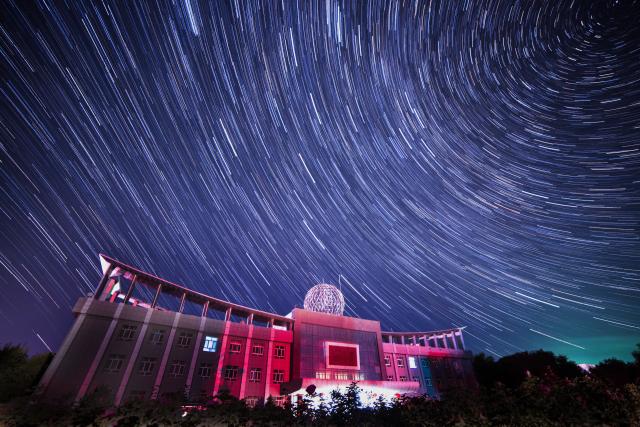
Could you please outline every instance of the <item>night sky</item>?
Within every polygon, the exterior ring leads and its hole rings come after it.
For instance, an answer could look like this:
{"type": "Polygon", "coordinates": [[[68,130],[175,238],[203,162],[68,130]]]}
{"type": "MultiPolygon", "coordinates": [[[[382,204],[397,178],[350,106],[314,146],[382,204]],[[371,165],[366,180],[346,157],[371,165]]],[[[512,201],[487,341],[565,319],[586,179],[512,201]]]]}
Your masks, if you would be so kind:
{"type": "Polygon", "coordinates": [[[204,2],[98,1],[2,1],[0,19],[0,342],[24,343],[34,353],[58,348],[73,321],[70,309],[78,297],[95,289],[100,277],[99,252],[213,296],[284,315],[302,302],[306,291],[316,283],[329,282],[343,288],[349,315],[380,320],[385,331],[431,330],[467,325],[466,343],[472,350],[497,356],[541,348],[567,355],[578,362],[595,362],[609,356],[629,358],[640,334],[640,2],[546,1],[333,2],[327,1],[204,2]]]}

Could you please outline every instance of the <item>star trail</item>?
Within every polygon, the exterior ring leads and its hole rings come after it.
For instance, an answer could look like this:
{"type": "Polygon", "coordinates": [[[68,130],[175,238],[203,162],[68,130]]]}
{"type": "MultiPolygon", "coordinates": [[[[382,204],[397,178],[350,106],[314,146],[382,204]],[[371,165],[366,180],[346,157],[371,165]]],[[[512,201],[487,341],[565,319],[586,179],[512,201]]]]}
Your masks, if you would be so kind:
{"type": "Polygon", "coordinates": [[[1,342],[26,343],[34,353],[58,348],[72,322],[70,308],[78,297],[94,290],[100,278],[99,252],[213,296],[284,315],[301,304],[307,289],[323,281],[342,287],[348,315],[381,320],[383,330],[426,330],[465,326],[468,347],[496,356],[543,347],[582,362],[595,362],[607,356],[628,357],[640,334],[640,1],[403,1],[399,2],[269,1],[81,1],[4,1],[0,11],[0,296],[1,342]]]}

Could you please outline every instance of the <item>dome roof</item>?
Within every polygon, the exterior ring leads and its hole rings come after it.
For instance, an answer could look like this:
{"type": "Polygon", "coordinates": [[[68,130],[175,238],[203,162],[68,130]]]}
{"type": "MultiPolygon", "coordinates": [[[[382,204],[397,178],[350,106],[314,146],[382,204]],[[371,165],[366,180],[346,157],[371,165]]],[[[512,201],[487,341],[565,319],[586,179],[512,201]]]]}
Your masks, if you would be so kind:
{"type": "Polygon", "coordinates": [[[345,304],[344,298],[342,292],[335,286],[328,284],[318,284],[311,288],[307,293],[304,300],[304,309],[306,310],[337,315],[343,315],[345,304]]]}

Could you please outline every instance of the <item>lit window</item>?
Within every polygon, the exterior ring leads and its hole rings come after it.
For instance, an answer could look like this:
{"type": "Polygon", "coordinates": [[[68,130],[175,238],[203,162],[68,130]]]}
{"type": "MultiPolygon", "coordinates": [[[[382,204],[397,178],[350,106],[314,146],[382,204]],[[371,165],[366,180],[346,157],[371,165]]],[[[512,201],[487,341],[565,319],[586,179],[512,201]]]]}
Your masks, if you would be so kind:
{"type": "Polygon", "coordinates": [[[236,366],[227,366],[224,372],[224,379],[232,381],[237,379],[238,375],[239,368],[236,366]]]}
{"type": "Polygon", "coordinates": [[[124,355],[110,355],[105,370],[108,372],[117,372],[121,369],[124,359],[124,355]]]}
{"type": "Polygon", "coordinates": [[[285,347],[280,345],[276,345],[275,348],[275,353],[274,353],[276,358],[284,358],[285,356],[285,347]]]}
{"type": "Polygon", "coordinates": [[[364,380],[364,374],[362,373],[354,373],[353,376],[353,380],[356,381],[360,381],[364,380]]]}
{"type": "Polygon", "coordinates": [[[403,382],[406,381],[407,381],[407,377],[405,376],[401,376],[400,375],[399,380],[403,382]]]}
{"type": "Polygon", "coordinates": [[[206,336],[203,348],[203,351],[208,352],[215,352],[217,347],[218,337],[206,336]]]}
{"type": "Polygon", "coordinates": [[[404,358],[402,357],[398,357],[397,360],[397,365],[398,367],[402,367],[406,366],[404,364],[404,358]]]}
{"type": "Polygon", "coordinates": [[[179,335],[178,339],[177,344],[179,347],[186,348],[190,346],[193,335],[192,333],[185,332],[181,332],[179,335]]]}
{"type": "Polygon", "coordinates": [[[348,380],[349,378],[349,374],[345,372],[339,372],[335,373],[335,379],[338,380],[348,380]]]}
{"type": "Polygon", "coordinates": [[[330,379],[330,377],[329,373],[323,371],[320,371],[316,372],[316,378],[319,379],[330,379]]]}
{"type": "Polygon", "coordinates": [[[261,368],[251,368],[250,372],[249,373],[249,381],[252,382],[260,382],[261,380],[261,368]]]}
{"type": "Polygon", "coordinates": [[[118,339],[124,341],[130,341],[134,339],[135,333],[137,329],[137,326],[133,325],[124,325],[120,330],[120,331],[118,335],[118,339]]]}
{"type": "Polygon", "coordinates": [[[385,355],[384,358],[385,367],[386,366],[391,366],[391,357],[389,355],[385,355]]]}
{"type": "Polygon", "coordinates": [[[240,353],[241,351],[241,343],[239,342],[231,342],[229,348],[230,352],[233,353],[240,353]]]}
{"type": "Polygon", "coordinates": [[[264,346],[262,345],[253,345],[252,350],[252,354],[262,356],[264,353],[264,346]]]}
{"type": "Polygon", "coordinates": [[[274,370],[273,373],[273,382],[276,383],[283,383],[284,381],[284,371],[282,370],[274,370]]]}
{"type": "Polygon", "coordinates": [[[155,367],[156,359],[157,358],[145,357],[141,359],[141,360],[139,368],[139,374],[144,376],[148,376],[151,375],[155,367]]]}
{"type": "Polygon", "coordinates": [[[154,330],[150,337],[150,340],[152,344],[159,345],[163,343],[164,341],[164,336],[165,332],[166,331],[157,329],[155,330],[154,330]]]}
{"type": "Polygon", "coordinates": [[[248,407],[252,408],[256,406],[258,402],[259,398],[254,396],[250,396],[245,398],[245,405],[248,407]]]}
{"type": "Polygon", "coordinates": [[[409,368],[411,368],[415,369],[417,367],[415,357],[410,357],[408,358],[409,362],[409,368]]]}
{"type": "Polygon", "coordinates": [[[274,404],[277,406],[283,407],[285,405],[286,401],[286,396],[276,396],[273,400],[274,404]]]}
{"type": "Polygon", "coordinates": [[[199,376],[202,378],[210,378],[211,374],[212,364],[208,363],[202,363],[199,368],[199,376]]]}
{"type": "Polygon", "coordinates": [[[179,377],[183,375],[184,375],[185,367],[185,363],[184,361],[176,360],[170,365],[169,370],[169,375],[173,377],[179,377]]]}

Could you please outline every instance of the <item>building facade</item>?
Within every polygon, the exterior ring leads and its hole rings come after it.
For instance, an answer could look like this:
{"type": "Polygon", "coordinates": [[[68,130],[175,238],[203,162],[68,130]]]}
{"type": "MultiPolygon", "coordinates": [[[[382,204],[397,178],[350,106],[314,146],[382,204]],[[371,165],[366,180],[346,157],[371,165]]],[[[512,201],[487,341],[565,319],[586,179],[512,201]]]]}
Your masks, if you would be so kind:
{"type": "Polygon", "coordinates": [[[204,295],[129,266],[105,255],[100,255],[104,275],[94,294],[79,299],[73,309],[76,320],[41,381],[37,392],[46,400],[77,401],[98,388],[105,390],[117,406],[130,399],[158,399],[179,395],[194,403],[208,402],[221,393],[228,393],[253,405],[262,403],[270,396],[277,405],[311,391],[320,395],[345,387],[355,381],[372,398],[411,394],[424,394],[436,398],[451,387],[471,387],[475,385],[471,364],[471,353],[464,350],[462,328],[428,332],[382,332],[378,321],[368,320],[296,308],[287,316],[256,310],[204,295]]]}

